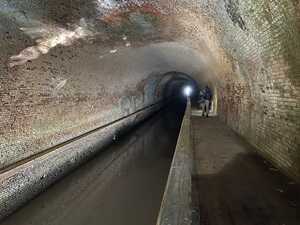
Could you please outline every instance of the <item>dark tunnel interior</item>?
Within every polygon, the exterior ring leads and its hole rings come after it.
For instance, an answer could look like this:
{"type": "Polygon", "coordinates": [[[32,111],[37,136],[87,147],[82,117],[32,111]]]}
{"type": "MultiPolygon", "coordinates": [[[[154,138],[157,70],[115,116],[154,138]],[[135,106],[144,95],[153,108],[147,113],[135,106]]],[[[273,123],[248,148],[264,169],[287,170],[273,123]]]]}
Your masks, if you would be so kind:
{"type": "Polygon", "coordinates": [[[174,102],[175,101],[178,101],[178,105],[179,105],[186,102],[188,97],[190,98],[192,105],[197,106],[198,96],[199,98],[199,92],[205,85],[200,86],[196,80],[195,80],[190,76],[184,73],[176,72],[169,72],[163,75],[164,79],[160,82],[163,84],[162,92],[162,95],[164,99],[172,98],[174,102]],[[191,87],[191,94],[187,97],[183,90],[187,87],[191,87]]]}
{"type": "MultiPolygon", "coordinates": [[[[180,184],[193,184],[199,190],[203,190],[205,197],[192,193],[189,199],[198,199],[196,212],[203,211],[204,221],[202,225],[211,224],[215,225],[300,224],[297,186],[300,179],[300,1],[266,0],[91,0],[0,0],[0,220],[10,215],[20,222],[29,214],[33,224],[42,225],[41,218],[47,217],[50,221],[43,221],[45,225],[61,224],[69,204],[72,212],[68,217],[70,224],[80,223],[80,219],[76,220],[82,209],[80,204],[84,194],[94,199],[93,188],[101,186],[101,179],[112,179],[112,174],[118,176],[124,166],[123,180],[139,177],[142,190],[147,190],[148,180],[134,172],[142,170],[149,174],[149,180],[158,194],[154,197],[156,206],[151,208],[151,193],[145,197],[153,218],[158,215],[152,209],[157,207],[168,175],[175,174],[182,179],[173,183],[180,184]],[[172,157],[162,150],[166,148],[179,149],[179,165],[172,167],[172,157]],[[42,197],[48,186],[52,197],[42,197]],[[193,163],[195,178],[188,172],[193,163]],[[30,213],[32,209],[41,210],[41,214],[30,213]],[[255,159],[256,155],[261,158],[263,166],[255,159]],[[203,96],[206,85],[211,90],[203,96]],[[25,205],[37,196],[38,201],[25,205]],[[132,165],[130,175],[124,171],[132,165]],[[62,215],[56,222],[55,217],[62,211],[62,215]],[[239,187],[236,192],[246,194],[235,194],[233,187],[239,187]],[[110,154],[105,150],[113,146],[110,154]],[[161,172],[163,177],[155,177],[161,172]]],[[[120,214],[128,212],[129,221],[134,218],[130,209],[130,189],[141,195],[134,197],[138,206],[142,208],[142,193],[128,183],[114,180],[118,194],[110,206],[117,207],[118,198],[125,198],[124,212],[118,208],[120,214]],[[123,195],[118,186],[127,187],[128,194],[123,195]]],[[[91,218],[91,224],[99,219],[94,210],[98,207],[105,212],[107,217],[111,216],[109,210],[97,202],[88,201],[82,204],[94,212],[86,214],[85,223],[91,218]]],[[[147,217],[146,210],[138,214],[140,221],[147,217]]],[[[105,192],[96,192],[110,202],[105,192]]],[[[104,188],[110,196],[114,196],[109,188],[104,188]]],[[[161,218],[157,225],[165,225],[161,218]]]]}

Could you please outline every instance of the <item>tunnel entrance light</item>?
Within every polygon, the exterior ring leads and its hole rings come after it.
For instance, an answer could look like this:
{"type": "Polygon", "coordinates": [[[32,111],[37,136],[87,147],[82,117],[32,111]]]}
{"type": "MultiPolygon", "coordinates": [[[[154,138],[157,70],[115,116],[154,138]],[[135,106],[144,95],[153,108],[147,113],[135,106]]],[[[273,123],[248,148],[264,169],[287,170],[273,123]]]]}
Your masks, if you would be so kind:
{"type": "Polygon", "coordinates": [[[193,91],[192,87],[190,86],[185,86],[183,89],[183,93],[186,97],[190,97],[193,91]]]}

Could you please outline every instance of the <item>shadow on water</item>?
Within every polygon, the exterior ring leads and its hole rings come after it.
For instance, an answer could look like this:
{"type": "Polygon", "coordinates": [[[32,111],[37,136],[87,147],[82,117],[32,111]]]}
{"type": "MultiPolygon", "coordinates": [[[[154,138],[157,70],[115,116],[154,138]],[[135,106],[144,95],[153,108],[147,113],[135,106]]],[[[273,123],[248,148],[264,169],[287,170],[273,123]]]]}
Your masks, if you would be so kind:
{"type": "Polygon", "coordinates": [[[119,139],[112,145],[103,151],[95,158],[86,164],[82,166],[47,190],[1,223],[3,225],[80,225],[85,224],[92,225],[96,224],[111,225],[148,225],[155,225],[160,206],[180,126],[182,115],[182,108],[173,105],[163,110],[123,137],[119,139]]]}

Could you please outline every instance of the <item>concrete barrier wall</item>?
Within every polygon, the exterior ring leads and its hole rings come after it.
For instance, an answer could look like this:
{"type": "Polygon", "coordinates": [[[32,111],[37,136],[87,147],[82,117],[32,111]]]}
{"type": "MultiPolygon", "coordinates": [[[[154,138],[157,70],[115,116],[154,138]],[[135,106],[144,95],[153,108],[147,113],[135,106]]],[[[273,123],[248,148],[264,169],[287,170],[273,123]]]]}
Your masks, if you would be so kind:
{"type": "Polygon", "coordinates": [[[193,159],[192,161],[191,140],[190,125],[191,109],[191,105],[190,101],[188,101],[180,132],[177,143],[166,187],[157,222],[157,225],[188,225],[192,223],[191,202],[191,198],[192,184],[191,179],[192,167],[193,159]]]}
{"type": "Polygon", "coordinates": [[[114,122],[107,126],[99,128],[68,143],[59,147],[48,153],[40,156],[25,163],[0,174],[0,220],[13,212],[29,200],[34,197],[53,183],[84,162],[99,152],[106,146],[112,142],[118,134],[122,133],[129,128],[137,124],[161,108],[164,102],[161,101],[114,122]]]}

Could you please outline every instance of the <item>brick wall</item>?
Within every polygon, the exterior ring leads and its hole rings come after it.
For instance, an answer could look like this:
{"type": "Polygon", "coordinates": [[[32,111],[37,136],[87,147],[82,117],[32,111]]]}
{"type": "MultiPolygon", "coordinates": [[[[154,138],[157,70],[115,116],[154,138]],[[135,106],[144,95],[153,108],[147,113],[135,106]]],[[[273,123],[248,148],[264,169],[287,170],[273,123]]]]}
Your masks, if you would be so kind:
{"type": "Polygon", "coordinates": [[[219,67],[214,69],[217,78],[211,82],[219,88],[219,115],[226,123],[243,136],[256,147],[260,153],[287,174],[296,179],[300,180],[300,65],[300,46],[299,5],[298,1],[260,0],[248,0],[244,1],[232,0],[218,1],[195,1],[199,11],[197,18],[206,18],[199,21],[200,25],[192,24],[199,30],[195,33],[199,41],[206,42],[219,67]],[[205,35],[211,37],[205,39],[205,35]]]}
{"type": "Polygon", "coordinates": [[[155,89],[161,78],[156,76],[172,71],[182,72],[190,75],[201,84],[208,84],[215,87],[219,96],[218,104],[219,114],[224,121],[256,147],[259,152],[292,177],[300,180],[300,143],[299,139],[300,125],[300,60],[299,1],[267,0],[160,0],[147,2],[131,0],[117,9],[108,9],[103,13],[93,4],[84,4],[84,1],[72,1],[61,11],[65,1],[59,0],[49,4],[47,8],[38,0],[28,0],[23,4],[15,0],[0,3],[0,126],[0,167],[29,156],[93,128],[105,124],[157,100],[155,89]],[[62,42],[51,48],[47,54],[30,55],[28,51],[22,53],[34,59],[13,68],[8,67],[11,56],[16,55],[32,45],[34,51],[38,47],[46,47],[38,43],[54,45],[57,40],[48,34],[58,35],[62,42]],[[47,33],[38,42],[34,39],[43,31],[47,33]],[[76,40],[71,39],[74,31],[76,40]],[[79,26],[82,32],[76,33],[79,26]]]}
{"type": "Polygon", "coordinates": [[[230,126],[257,148],[259,153],[268,159],[285,173],[294,178],[300,180],[300,62],[300,36],[299,1],[263,0],[220,0],[216,1],[208,0],[183,1],[172,1],[172,10],[171,16],[174,20],[173,36],[200,52],[205,60],[206,64],[202,71],[193,76],[201,83],[207,83],[218,88],[218,109],[220,117],[230,126]]]}

